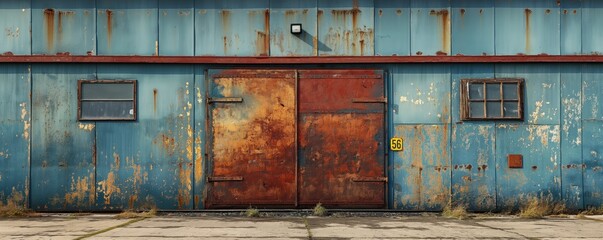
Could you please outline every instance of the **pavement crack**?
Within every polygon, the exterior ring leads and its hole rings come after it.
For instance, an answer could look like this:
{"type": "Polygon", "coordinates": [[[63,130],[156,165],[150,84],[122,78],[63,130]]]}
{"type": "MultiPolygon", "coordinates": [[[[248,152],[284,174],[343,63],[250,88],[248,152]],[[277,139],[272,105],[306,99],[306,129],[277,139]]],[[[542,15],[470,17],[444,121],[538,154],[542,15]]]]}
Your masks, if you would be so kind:
{"type": "Polygon", "coordinates": [[[107,228],[90,233],[79,237],[74,239],[75,240],[79,240],[84,239],[101,234],[115,229],[124,227],[129,225],[143,220],[147,218],[136,218],[138,219],[133,219],[127,222],[117,225],[107,228]]]}
{"type": "Polygon", "coordinates": [[[306,217],[304,217],[304,221],[305,227],[307,231],[308,235],[308,239],[311,240],[313,239],[312,233],[310,227],[308,220],[306,217]]]}
{"type": "Polygon", "coordinates": [[[473,222],[477,225],[488,228],[501,231],[508,233],[516,234],[517,235],[526,239],[532,240],[536,240],[540,238],[529,237],[519,233],[511,231],[501,228],[494,227],[482,224],[478,222],[473,222]]]}

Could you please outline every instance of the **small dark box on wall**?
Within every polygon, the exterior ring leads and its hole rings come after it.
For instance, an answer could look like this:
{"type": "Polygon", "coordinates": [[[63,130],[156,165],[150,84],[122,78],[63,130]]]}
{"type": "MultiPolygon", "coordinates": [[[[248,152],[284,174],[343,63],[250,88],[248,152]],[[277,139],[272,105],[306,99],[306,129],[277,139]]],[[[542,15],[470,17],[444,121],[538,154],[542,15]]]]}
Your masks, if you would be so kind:
{"type": "Polygon", "coordinates": [[[509,154],[508,157],[508,167],[511,168],[523,168],[523,156],[519,154],[509,154]]]}

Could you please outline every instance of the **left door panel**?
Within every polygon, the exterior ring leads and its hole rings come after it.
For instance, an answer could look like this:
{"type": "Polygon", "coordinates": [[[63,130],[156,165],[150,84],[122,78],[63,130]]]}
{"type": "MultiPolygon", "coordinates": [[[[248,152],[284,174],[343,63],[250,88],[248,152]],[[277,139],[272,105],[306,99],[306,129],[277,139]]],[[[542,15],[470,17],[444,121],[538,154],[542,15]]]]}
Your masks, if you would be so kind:
{"type": "Polygon", "coordinates": [[[206,207],[213,208],[258,206],[287,207],[296,205],[296,102],[295,98],[296,88],[295,71],[283,70],[214,70],[209,72],[208,124],[209,158],[208,196],[206,200],[206,207]]]}

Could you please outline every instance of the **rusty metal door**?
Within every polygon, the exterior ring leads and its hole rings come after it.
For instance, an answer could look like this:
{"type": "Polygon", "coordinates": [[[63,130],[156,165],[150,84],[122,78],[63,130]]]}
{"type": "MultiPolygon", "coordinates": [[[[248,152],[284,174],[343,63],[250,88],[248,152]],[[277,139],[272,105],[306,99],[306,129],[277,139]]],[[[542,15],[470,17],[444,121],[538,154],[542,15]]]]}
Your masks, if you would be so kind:
{"type": "Polygon", "coordinates": [[[299,72],[298,92],[299,110],[298,122],[299,160],[299,205],[310,206],[319,203],[329,206],[351,208],[376,208],[385,207],[385,193],[387,179],[385,173],[385,96],[383,75],[382,71],[368,70],[305,70],[299,72]]]}
{"type": "Polygon", "coordinates": [[[261,206],[284,207],[295,205],[296,192],[296,76],[295,71],[279,70],[222,70],[209,72],[208,124],[209,160],[208,194],[205,205],[209,208],[261,206]]]}

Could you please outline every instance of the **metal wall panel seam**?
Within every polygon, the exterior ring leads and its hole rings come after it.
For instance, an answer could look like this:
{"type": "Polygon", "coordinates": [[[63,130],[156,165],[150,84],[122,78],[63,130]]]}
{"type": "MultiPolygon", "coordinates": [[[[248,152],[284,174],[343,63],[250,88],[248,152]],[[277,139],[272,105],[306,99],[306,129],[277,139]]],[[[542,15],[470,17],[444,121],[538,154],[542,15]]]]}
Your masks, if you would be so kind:
{"type": "MultiPolygon", "coordinates": [[[[584,100],[584,75],[585,65],[587,64],[581,64],[581,72],[580,77],[581,75],[580,84],[580,106],[582,109],[580,113],[581,128],[583,129],[579,134],[581,139],[584,139],[584,128],[583,120],[584,112],[583,108],[584,100]]],[[[585,192],[585,177],[586,169],[584,159],[584,146],[583,144],[580,148],[580,153],[582,166],[581,177],[582,177],[581,184],[581,191],[582,195],[581,202],[582,202],[581,206],[586,209],[585,192]]],[[[581,26],[583,25],[585,24],[581,24],[581,26]]]]}
{"type": "Polygon", "coordinates": [[[27,140],[29,141],[28,146],[28,175],[26,185],[27,191],[26,193],[28,197],[26,200],[27,201],[26,206],[27,208],[31,209],[31,201],[32,196],[31,192],[32,186],[31,175],[32,163],[31,159],[32,154],[32,150],[31,145],[32,147],[33,131],[33,125],[32,121],[33,117],[33,102],[32,98],[33,86],[33,81],[32,77],[31,64],[29,64],[28,69],[28,77],[30,82],[29,85],[29,103],[30,101],[29,112],[30,130],[32,134],[29,134],[32,136],[27,140]]]}

